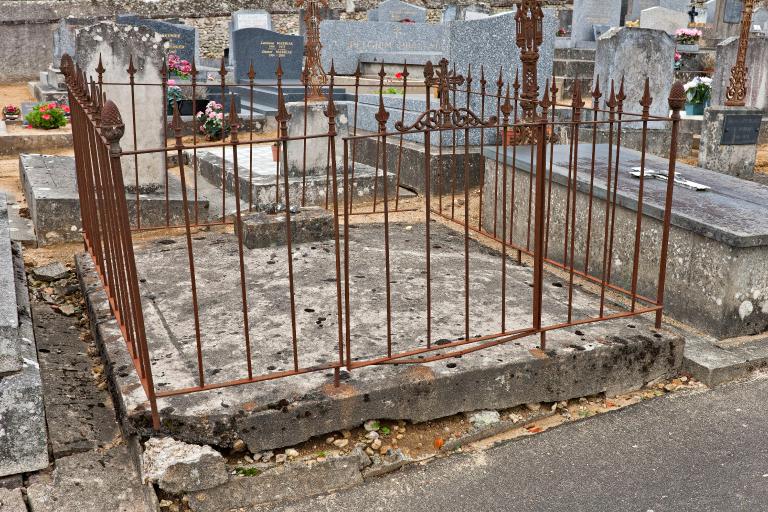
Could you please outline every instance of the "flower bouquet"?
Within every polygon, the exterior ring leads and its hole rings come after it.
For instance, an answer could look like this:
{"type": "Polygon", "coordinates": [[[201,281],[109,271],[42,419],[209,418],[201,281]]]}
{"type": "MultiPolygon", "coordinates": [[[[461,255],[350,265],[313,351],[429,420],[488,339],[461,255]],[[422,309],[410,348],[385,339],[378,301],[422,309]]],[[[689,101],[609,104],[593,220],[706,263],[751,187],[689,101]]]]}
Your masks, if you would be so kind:
{"type": "Polygon", "coordinates": [[[199,125],[199,131],[204,135],[206,140],[212,141],[224,139],[229,132],[229,127],[228,122],[224,120],[223,105],[214,101],[210,101],[207,105],[204,112],[198,112],[196,118],[199,125]]]}
{"type": "Polygon", "coordinates": [[[30,127],[49,130],[66,126],[67,122],[67,116],[71,109],[66,105],[60,105],[54,102],[48,103],[41,103],[33,107],[33,109],[25,118],[30,127]]]}
{"type": "Polygon", "coordinates": [[[696,77],[684,85],[686,96],[686,115],[703,115],[704,110],[709,103],[711,96],[711,89],[712,79],[708,77],[696,77]]]}
{"type": "Polygon", "coordinates": [[[698,52],[698,44],[702,35],[702,31],[694,28],[680,28],[675,33],[675,38],[678,46],[678,50],[684,52],[698,52]]]}
{"type": "Polygon", "coordinates": [[[17,120],[21,115],[20,108],[14,105],[10,104],[3,107],[2,112],[4,120],[8,121],[12,121],[17,120]]]}
{"type": "Polygon", "coordinates": [[[189,61],[181,59],[178,55],[171,53],[167,56],[169,72],[182,79],[187,80],[191,78],[192,67],[189,61]]]}

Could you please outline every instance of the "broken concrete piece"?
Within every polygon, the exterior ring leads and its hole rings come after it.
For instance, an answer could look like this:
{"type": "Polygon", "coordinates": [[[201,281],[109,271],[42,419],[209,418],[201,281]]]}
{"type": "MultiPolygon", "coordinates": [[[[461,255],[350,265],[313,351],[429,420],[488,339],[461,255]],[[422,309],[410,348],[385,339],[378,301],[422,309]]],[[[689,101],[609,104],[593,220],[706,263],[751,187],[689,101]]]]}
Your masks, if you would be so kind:
{"type": "Polygon", "coordinates": [[[498,423],[501,419],[498,411],[492,410],[487,410],[485,411],[477,411],[473,413],[467,414],[470,423],[476,428],[483,428],[498,423]]]}
{"type": "Polygon", "coordinates": [[[32,268],[32,274],[38,281],[52,282],[64,279],[70,276],[70,270],[60,262],[57,261],[41,267],[32,268]]]}
{"type": "Polygon", "coordinates": [[[203,490],[215,487],[227,482],[228,476],[223,456],[218,452],[209,446],[190,444],[167,438],[151,438],[145,445],[142,468],[144,482],[157,482],[161,489],[173,493],[178,493],[203,490]]]}
{"type": "Polygon", "coordinates": [[[251,507],[270,502],[295,500],[355,486],[363,483],[359,468],[361,463],[357,456],[349,457],[332,458],[309,465],[303,462],[296,462],[278,466],[256,476],[248,476],[236,477],[224,484],[214,488],[189,494],[189,507],[194,512],[214,512],[251,507]]]}

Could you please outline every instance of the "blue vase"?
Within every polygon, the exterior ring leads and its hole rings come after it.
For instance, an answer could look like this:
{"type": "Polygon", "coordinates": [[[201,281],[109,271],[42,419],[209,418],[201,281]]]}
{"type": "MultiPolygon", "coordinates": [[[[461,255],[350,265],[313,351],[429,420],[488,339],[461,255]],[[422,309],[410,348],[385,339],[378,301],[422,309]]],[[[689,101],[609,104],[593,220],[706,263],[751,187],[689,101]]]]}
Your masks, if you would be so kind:
{"type": "Polygon", "coordinates": [[[704,114],[704,110],[706,106],[706,103],[700,103],[696,104],[686,103],[685,106],[685,111],[687,116],[696,116],[704,114]]]}

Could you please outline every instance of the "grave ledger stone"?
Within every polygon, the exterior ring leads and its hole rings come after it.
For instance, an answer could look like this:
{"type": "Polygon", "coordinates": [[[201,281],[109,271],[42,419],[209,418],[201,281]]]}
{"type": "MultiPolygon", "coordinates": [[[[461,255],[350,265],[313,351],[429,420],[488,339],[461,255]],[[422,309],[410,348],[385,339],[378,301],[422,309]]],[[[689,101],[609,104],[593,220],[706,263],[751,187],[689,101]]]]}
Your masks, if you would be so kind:
{"type": "Polygon", "coordinates": [[[196,62],[199,55],[198,33],[196,28],[178,23],[172,23],[167,21],[143,18],[135,15],[118,15],[117,20],[118,24],[138,26],[146,27],[159,34],[168,41],[166,48],[169,53],[174,53],[182,59],[192,62],[196,62]]]}
{"type": "Polygon", "coordinates": [[[241,82],[248,82],[249,66],[253,63],[256,80],[265,80],[274,81],[276,78],[275,74],[279,60],[281,62],[285,80],[291,81],[300,80],[303,66],[303,37],[283,34],[259,28],[243,28],[232,33],[232,46],[234,50],[231,56],[234,66],[236,81],[241,82]]]}
{"type": "MultiPolygon", "coordinates": [[[[140,127],[133,126],[131,88],[127,85],[109,85],[109,82],[122,84],[127,83],[126,71],[132,55],[136,70],[135,83],[161,83],[160,74],[168,44],[161,35],[146,27],[102,22],[79,31],[76,40],[76,61],[88,76],[95,76],[100,57],[106,70],[104,74],[104,91],[108,98],[117,105],[126,128],[121,144],[126,149],[133,149],[132,136],[136,132],[138,150],[163,147],[166,112],[162,87],[134,87],[137,110],[136,120],[140,127]]],[[[159,190],[163,181],[164,164],[162,152],[138,155],[139,181],[139,190],[149,193],[159,190]]],[[[134,158],[127,156],[122,159],[123,175],[127,190],[135,190],[134,158]]]]}
{"type": "Polygon", "coordinates": [[[608,28],[620,26],[621,17],[621,0],[574,0],[571,30],[571,42],[574,47],[595,46],[594,27],[599,27],[601,32],[604,32],[606,25],[608,28]]]}

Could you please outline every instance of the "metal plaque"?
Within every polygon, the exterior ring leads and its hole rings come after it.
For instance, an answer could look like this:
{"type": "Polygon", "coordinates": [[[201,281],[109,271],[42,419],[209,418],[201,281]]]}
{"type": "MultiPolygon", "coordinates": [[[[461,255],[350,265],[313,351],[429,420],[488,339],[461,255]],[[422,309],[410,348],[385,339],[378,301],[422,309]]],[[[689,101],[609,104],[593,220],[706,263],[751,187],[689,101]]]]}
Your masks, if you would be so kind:
{"type": "Polygon", "coordinates": [[[724,8],[723,21],[726,23],[736,24],[741,23],[741,19],[743,8],[743,0],[726,0],[724,8]]]}
{"type": "Polygon", "coordinates": [[[726,115],[724,120],[723,133],[721,141],[721,145],[752,145],[757,144],[762,118],[761,114],[749,114],[745,115],[726,115]]]}

